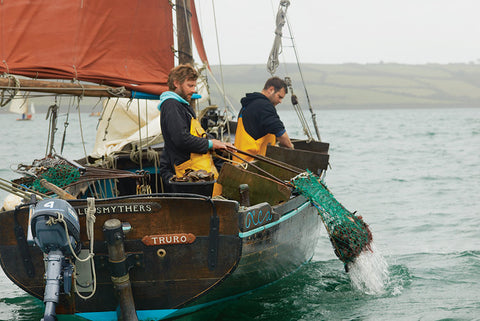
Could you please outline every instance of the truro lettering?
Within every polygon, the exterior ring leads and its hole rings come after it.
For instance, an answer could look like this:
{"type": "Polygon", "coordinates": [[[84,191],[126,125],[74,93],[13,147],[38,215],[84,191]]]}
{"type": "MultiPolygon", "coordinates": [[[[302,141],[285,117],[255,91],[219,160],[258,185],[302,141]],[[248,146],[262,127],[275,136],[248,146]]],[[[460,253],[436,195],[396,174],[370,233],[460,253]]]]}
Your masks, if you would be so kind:
{"type": "Polygon", "coordinates": [[[196,238],[194,234],[188,233],[180,233],[178,234],[174,234],[152,235],[143,236],[142,241],[143,243],[148,246],[162,245],[175,244],[189,244],[194,242],[196,238]]]}

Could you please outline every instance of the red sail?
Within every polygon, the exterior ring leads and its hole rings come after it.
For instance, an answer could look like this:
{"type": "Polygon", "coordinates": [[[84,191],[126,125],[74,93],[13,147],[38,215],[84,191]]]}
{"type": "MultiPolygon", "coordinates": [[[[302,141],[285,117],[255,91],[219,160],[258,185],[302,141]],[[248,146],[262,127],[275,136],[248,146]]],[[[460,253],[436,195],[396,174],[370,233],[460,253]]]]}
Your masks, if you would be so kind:
{"type": "Polygon", "coordinates": [[[206,54],[202,37],[200,30],[198,19],[196,11],[195,4],[194,0],[191,0],[191,8],[192,16],[191,20],[192,24],[192,32],[194,40],[196,45],[197,51],[199,55],[202,62],[202,63],[206,64],[209,69],[211,69],[210,68],[206,54]]]}
{"type": "Polygon", "coordinates": [[[124,86],[128,89],[155,94],[159,94],[168,88],[166,84],[169,70],[174,66],[172,16],[171,6],[167,0],[57,0],[53,2],[48,0],[3,0],[0,4],[0,73],[4,72],[34,78],[57,79],[74,79],[112,86],[124,86]]]}

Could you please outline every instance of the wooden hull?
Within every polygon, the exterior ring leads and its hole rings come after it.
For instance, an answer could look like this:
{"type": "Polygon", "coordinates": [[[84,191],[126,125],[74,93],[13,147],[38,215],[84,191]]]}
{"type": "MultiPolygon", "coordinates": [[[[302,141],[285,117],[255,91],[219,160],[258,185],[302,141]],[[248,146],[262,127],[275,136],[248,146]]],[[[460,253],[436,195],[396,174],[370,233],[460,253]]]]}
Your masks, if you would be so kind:
{"type": "MultiPolygon", "coordinates": [[[[101,227],[107,219],[116,218],[131,225],[133,229],[126,235],[125,248],[132,267],[129,272],[136,308],[140,319],[159,320],[193,312],[208,305],[243,294],[273,282],[294,271],[312,257],[319,233],[320,221],[315,209],[300,195],[272,208],[267,202],[240,210],[237,201],[221,200],[210,201],[205,198],[158,195],[151,197],[128,197],[96,201],[95,244],[95,259],[97,288],[94,296],[88,300],[81,299],[77,295],[69,296],[62,295],[56,312],[60,314],[75,314],[93,320],[116,320],[118,303],[111,280],[107,251],[101,227]],[[192,243],[168,244],[158,244],[163,236],[163,242],[172,241],[173,235],[193,234],[195,238],[192,243]],[[214,207],[219,221],[219,237],[212,236],[211,221],[214,216],[214,207]],[[213,267],[207,255],[212,251],[212,244],[217,244],[213,267]]],[[[37,246],[28,245],[26,253],[20,250],[22,242],[16,239],[13,226],[21,226],[25,236],[27,230],[28,210],[18,211],[16,225],[13,211],[0,213],[0,263],[7,276],[22,289],[39,299],[43,299],[44,285],[44,267],[43,254],[37,246]],[[35,271],[29,275],[28,264],[29,260],[35,271]]],[[[69,202],[80,215],[82,244],[85,249],[89,246],[85,230],[85,200],[74,200],[69,202]]],[[[79,281],[87,288],[82,294],[86,296],[91,276],[85,267],[79,269],[79,281]]]]}

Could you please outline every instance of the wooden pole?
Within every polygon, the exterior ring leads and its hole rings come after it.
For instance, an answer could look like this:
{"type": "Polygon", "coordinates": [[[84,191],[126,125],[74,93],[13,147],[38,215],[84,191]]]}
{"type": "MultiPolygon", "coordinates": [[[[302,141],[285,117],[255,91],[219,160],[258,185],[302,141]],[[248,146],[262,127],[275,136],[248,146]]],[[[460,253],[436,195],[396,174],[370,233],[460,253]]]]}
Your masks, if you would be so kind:
{"type": "Polygon", "coordinates": [[[193,65],[192,45],[191,26],[191,17],[190,0],[176,0],[176,10],[177,32],[178,52],[179,60],[179,64],[189,64],[193,65]]]}
{"type": "Polygon", "coordinates": [[[18,87],[19,90],[33,92],[40,92],[71,95],[77,96],[98,97],[131,97],[131,91],[127,90],[123,90],[121,95],[114,94],[114,91],[118,90],[118,88],[98,85],[93,85],[68,83],[52,81],[35,80],[25,79],[17,79],[19,87],[15,85],[11,79],[5,78],[0,78],[0,89],[14,89],[18,87]]]}
{"type": "Polygon", "coordinates": [[[76,199],[76,197],[70,194],[61,188],[54,184],[49,182],[45,179],[41,179],[40,182],[41,185],[45,188],[55,193],[59,196],[59,198],[66,200],[72,199],[76,199]]]}
{"type": "MultiPolygon", "coordinates": [[[[190,0],[176,0],[176,12],[177,32],[178,54],[178,64],[187,64],[194,65],[192,46],[192,34],[191,19],[192,15],[191,10],[190,0]]],[[[197,101],[193,100],[189,103],[196,113],[198,112],[196,107],[196,102],[197,101]]]]}
{"type": "Polygon", "coordinates": [[[124,321],[138,321],[138,318],[136,314],[132,291],[129,276],[124,247],[124,235],[121,222],[117,219],[109,219],[104,224],[103,229],[108,251],[109,261],[111,268],[111,278],[115,289],[118,295],[120,308],[120,314],[118,319],[124,321]]]}

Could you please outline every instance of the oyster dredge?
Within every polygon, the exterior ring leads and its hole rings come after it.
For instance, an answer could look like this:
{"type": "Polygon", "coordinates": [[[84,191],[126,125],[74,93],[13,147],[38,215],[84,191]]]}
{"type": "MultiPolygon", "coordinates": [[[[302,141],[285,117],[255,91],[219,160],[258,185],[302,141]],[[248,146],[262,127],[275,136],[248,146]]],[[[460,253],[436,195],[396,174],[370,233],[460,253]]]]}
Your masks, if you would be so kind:
{"type": "MultiPolygon", "coordinates": [[[[371,240],[365,224],[336,201],[320,180],[327,169],[329,143],[321,142],[312,107],[308,102],[317,139],[313,137],[293,90],[293,84],[288,82],[293,106],[299,115],[306,138],[292,140],[295,149],[267,145],[265,155],[253,155],[238,149],[234,158],[229,152],[217,153],[223,163],[216,180],[198,171],[186,181],[172,182],[175,192],[167,192],[159,167],[164,144],[160,126],[161,115],[157,108],[159,95],[166,91],[168,74],[175,64],[193,63],[192,37],[201,60],[195,66],[200,73],[213,79],[203,45],[193,0],[148,0],[84,1],[58,0],[54,5],[44,0],[32,2],[5,0],[0,3],[0,73],[1,106],[6,106],[13,100],[51,97],[47,115],[49,128],[45,155],[32,155],[32,164],[19,164],[14,170],[20,175],[14,180],[0,179],[0,187],[9,193],[0,212],[0,264],[7,277],[19,287],[45,303],[44,320],[55,320],[58,314],[75,315],[90,320],[164,320],[188,314],[268,285],[294,272],[312,258],[323,223],[327,228],[337,255],[347,266],[371,240]],[[98,97],[103,106],[98,126],[94,150],[81,159],[73,160],[62,154],[66,136],[57,131],[60,112],[67,111],[59,102],[63,96],[79,97],[69,105],[64,126],[67,131],[70,109],[79,113],[81,97],[98,97]],[[212,197],[213,183],[222,184],[221,196],[212,197]],[[255,160],[246,162],[231,162],[236,157],[243,159],[248,156],[255,160]],[[341,246],[335,242],[339,239],[348,244],[341,246]]],[[[236,111],[228,104],[223,111],[214,105],[197,100],[195,104],[202,127],[212,138],[225,142],[234,142],[236,111]]],[[[268,65],[271,75],[275,73],[289,1],[281,0],[277,17],[276,37],[268,65]]],[[[201,78],[197,89],[203,97],[208,97],[208,87],[201,78]]]]}

